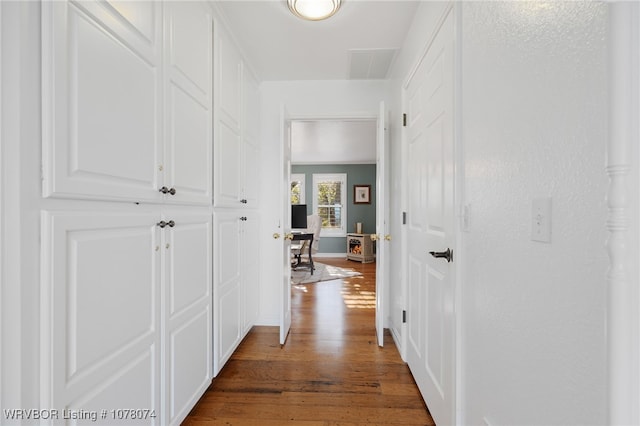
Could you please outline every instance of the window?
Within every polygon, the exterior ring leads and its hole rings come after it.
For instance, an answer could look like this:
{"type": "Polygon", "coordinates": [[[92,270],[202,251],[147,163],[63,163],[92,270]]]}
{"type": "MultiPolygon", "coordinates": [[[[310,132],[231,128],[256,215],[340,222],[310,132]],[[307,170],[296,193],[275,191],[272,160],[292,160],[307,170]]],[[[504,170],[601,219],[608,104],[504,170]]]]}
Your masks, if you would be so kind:
{"type": "Polygon", "coordinates": [[[305,204],[305,181],[306,177],[305,174],[291,174],[291,204],[305,204]]]}
{"type": "Polygon", "coordinates": [[[347,174],[313,174],[313,211],[320,216],[322,223],[322,228],[321,235],[326,236],[342,236],[346,235],[346,190],[347,174]]]}

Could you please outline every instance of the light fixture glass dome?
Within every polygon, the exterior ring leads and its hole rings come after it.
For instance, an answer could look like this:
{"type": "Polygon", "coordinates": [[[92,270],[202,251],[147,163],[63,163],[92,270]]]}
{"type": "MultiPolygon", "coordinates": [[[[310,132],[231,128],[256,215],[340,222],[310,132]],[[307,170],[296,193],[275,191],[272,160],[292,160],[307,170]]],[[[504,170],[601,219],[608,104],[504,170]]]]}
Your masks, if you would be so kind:
{"type": "Polygon", "coordinates": [[[287,0],[289,8],[295,15],[303,19],[315,21],[326,19],[330,17],[336,13],[340,7],[342,0],[287,0]]]}

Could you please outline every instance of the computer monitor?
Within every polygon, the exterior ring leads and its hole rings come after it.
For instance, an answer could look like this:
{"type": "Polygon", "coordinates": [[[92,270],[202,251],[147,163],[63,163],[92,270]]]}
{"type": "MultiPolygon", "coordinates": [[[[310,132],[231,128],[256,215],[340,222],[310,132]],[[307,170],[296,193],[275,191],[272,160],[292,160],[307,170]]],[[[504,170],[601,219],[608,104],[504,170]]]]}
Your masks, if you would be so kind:
{"type": "Polygon", "coordinates": [[[307,229],[307,208],[306,204],[291,204],[291,229],[307,229]]]}

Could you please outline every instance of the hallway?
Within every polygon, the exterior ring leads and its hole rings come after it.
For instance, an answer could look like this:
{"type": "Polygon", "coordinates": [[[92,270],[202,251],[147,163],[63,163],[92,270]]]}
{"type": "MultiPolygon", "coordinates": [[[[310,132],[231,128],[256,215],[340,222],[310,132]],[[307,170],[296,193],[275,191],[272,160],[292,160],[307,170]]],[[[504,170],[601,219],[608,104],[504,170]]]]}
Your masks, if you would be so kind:
{"type": "Polygon", "coordinates": [[[285,424],[308,425],[430,425],[434,424],[421,398],[407,366],[401,359],[390,335],[386,332],[384,349],[376,345],[374,320],[375,310],[375,263],[365,264],[334,258],[322,258],[319,262],[357,270],[362,276],[304,285],[294,286],[292,297],[293,322],[285,348],[278,346],[278,327],[254,327],[191,413],[185,420],[184,425],[280,425],[285,424]]]}

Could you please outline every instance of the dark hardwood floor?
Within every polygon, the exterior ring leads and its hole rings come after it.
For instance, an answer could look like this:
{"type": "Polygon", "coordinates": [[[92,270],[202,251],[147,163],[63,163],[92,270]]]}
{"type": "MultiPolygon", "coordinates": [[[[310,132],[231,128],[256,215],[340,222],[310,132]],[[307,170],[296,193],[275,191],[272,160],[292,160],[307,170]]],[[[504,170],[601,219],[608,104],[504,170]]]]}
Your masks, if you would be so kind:
{"type": "Polygon", "coordinates": [[[366,264],[334,258],[318,258],[319,262],[354,269],[361,272],[363,276],[295,286],[292,291],[292,326],[286,345],[282,348],[278,344],[278,327],[254,327],[182,425],[258,425],[262,426],[281,425],[335,426],[358,425],[434,425],[433,421],[420,395],[407,366],[401,359],[389,333],[385,334],[384,348],[377,347],[374,322],[375,314],[375,263],[366,264]]]}

